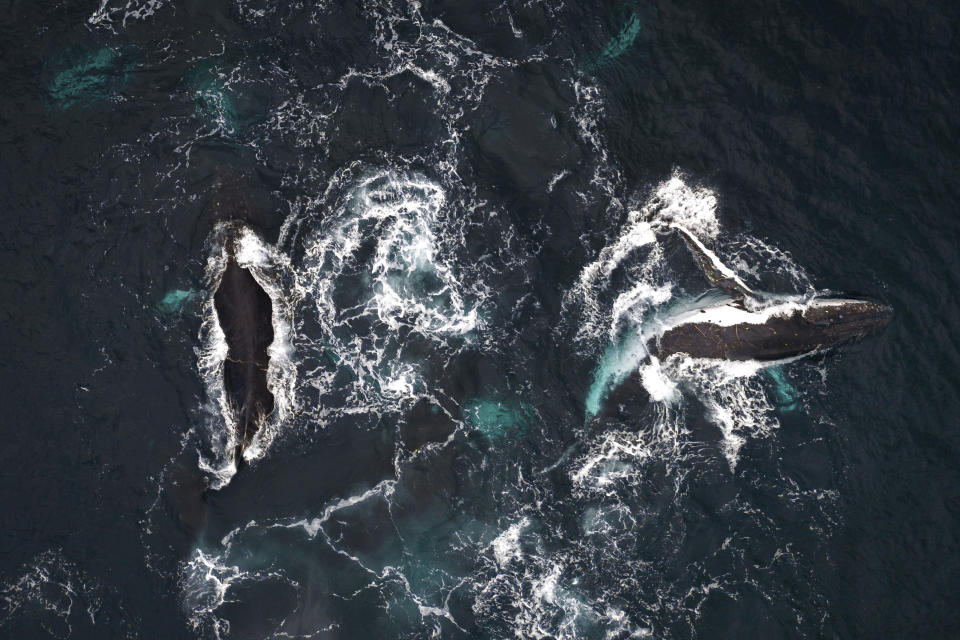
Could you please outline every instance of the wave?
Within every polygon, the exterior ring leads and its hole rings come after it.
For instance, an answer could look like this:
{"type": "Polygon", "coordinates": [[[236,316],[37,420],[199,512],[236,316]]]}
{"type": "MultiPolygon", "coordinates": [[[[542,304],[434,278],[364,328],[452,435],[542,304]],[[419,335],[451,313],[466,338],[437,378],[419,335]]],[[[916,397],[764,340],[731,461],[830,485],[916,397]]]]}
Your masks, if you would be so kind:
{"type": "Polygon", "coordinates": [[[50,549],[39,554],[24,567],[24,572],[14,579],[0,584],[0,630],[18,637],[38,637],[41,633],[47,637],[66,639],[80,635],[89,636],[102,635],[108,628],[116,637],[135,638],[137,633],[119,605],[120,615],[115,619],[118,602],[117,594],[110,588],[106,587],[65,556],[62,550],[50,549]]]}
{"type": "Polygon", "coordinates": [[[424,372],[439,365],[459,349],[477,342],[484,330],[483,307],[489,293],[481,279],[470,282],[456,260],[463,246],[464,222],[457,218],[442,186],[419,174],[385,169],[365,171],[355,179],[346,178],[329,211],[316,227],[303,235],[296,268],[296,297],[301,300],[299,332],[305,351],[320,356],[305,377],[305,384],[324,396],[324,415],[339,411],[379,413],[393,411],[420,398],[434,398],[425,381],[424,372]]]}

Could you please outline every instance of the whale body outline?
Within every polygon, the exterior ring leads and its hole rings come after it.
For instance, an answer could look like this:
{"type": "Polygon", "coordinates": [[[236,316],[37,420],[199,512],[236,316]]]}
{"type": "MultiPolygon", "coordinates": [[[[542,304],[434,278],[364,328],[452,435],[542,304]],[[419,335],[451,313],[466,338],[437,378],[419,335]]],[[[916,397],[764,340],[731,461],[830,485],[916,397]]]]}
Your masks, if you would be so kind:
{"type": "Polygon", "coordinates": [[[668,227],[677,231],[696,259],[708,281],[730,297],[726,300],[696,307],[656,323],[655,330],[645,336],[648,353],[662,360],[680,352],[691,357],[740,361],[753,360],[771,364],[817,353],[878,333],[889,324],[893,314],[892,308],[880,302],[859,298],[808,297],[793,295],[762,295],[752,290],[690,231],[680,224],[672,223],[668,227]]]}
{"type": "Polygon", "coordinates": [[[220,277],[213,298],[218,323],[223,333],[228,349],[222,365],[223,386],[234,423],[233,427],[236,441],[233,453],[234,464],[239,468],[243,460],[243,453],[274,409],[275,399],[268,385],[269,349],[274,340],[273,301],[248,268],[240,266],[236,257],[236,238],[231,238],[227,245],[227,264],[220,277]]]}

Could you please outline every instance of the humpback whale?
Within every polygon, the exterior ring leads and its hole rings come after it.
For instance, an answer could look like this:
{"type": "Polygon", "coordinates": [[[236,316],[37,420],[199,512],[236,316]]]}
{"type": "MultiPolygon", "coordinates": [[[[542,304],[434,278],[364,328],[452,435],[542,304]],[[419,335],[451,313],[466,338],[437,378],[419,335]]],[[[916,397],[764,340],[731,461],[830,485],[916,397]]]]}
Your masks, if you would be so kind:
{"type": "Polygon", "coordinates": [[[234,452],[234,462],[239,467],[243,459],[243,453],[267,416],[274,410],[274,397],[267,384],[268,350],[274,339],[271,299],[248,269],[240,266],[235,257],[235,242],[228,243],[228,261],[214,296],[214,305],[219,323],[228,345],[228,352],[223,364],[223,383],[235,421],[236,446],[234,452]]]}
{"type": "Polygon", "coordinates": [[[727,294],[727,299],[691,309],[658,322],[654,334],[646,344],[651,355],[662,359],[679,352],[698,358],[769,361],[786,360],[818,352],[877,333],[888,324],[892,316],[892,308],[874,301],[852,298],[805,298],[798,296],[762,296],[751,289],[692,233],[681,225],[674,223],[669,226],[679,233],[712,284],[727,294]]]}

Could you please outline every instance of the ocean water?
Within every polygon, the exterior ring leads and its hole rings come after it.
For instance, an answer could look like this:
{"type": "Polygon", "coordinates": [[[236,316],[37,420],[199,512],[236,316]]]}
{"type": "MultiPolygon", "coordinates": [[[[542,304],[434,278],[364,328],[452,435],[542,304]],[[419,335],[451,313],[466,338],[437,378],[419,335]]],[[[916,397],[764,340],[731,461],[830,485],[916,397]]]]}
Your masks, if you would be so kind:
{"type": "Polygon", "coordinates": [[[9,3],[0,14],[0,156],[3,442],[0,448],[0,638],[765,638],[958,637],[960,573],[960,297],[960,125],[957,3],[654,3],[553,0],[318,2],[93,0],[85,2],[9,3]],[[777,366],[649,356],[645,344],[656,323],[714,293],[670,223],[688,227],[753,289],[791,295],[864,294],[892,305],[895,319],[882,334],[836,351],[777,366]],[[211,299],[233,238],[240,261],[272,297],[274,334],[268,378],[277,404],[237,470],[230,459],[234,435],[219,373],[227,351],[211,299]]]}

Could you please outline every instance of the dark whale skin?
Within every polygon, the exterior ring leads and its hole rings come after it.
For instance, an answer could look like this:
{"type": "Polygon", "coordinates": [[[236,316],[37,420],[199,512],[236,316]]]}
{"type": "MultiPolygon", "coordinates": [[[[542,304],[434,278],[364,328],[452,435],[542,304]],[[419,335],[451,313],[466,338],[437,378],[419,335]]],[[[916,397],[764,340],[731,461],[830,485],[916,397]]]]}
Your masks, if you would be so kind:
{"type": "Polygon", "coordinates": [[[270,297],[247,269],[239,266],[231,255],[214,296],[214,304],[219,322],[228,346],[228,353],[223,365],[224,386],[236,420],[235,428],[238,443],[234,453],[235,464],[239,467],[242,461],[242,455],[266,417],[274,410],[274,397],[267,384],[267,372],[269,361],[268,349],[274,339],[272,319],[272,303],[270,297]]]}
{"type": "Polygon", "coordinates": [[[742,323],[724,326],[707,322],[689,322],[670,329],[647,347],[661,359],[677,353],[685,353],[693,357],[733,360],[773,361],[791,358],[830,348],[877,334],[891,321],[892,309],[880,303],[853,299],[845,299],[832,306],[819,308],[814,307],[795,311],[788,315],[773,317],[762,323],[742,323]]]}

